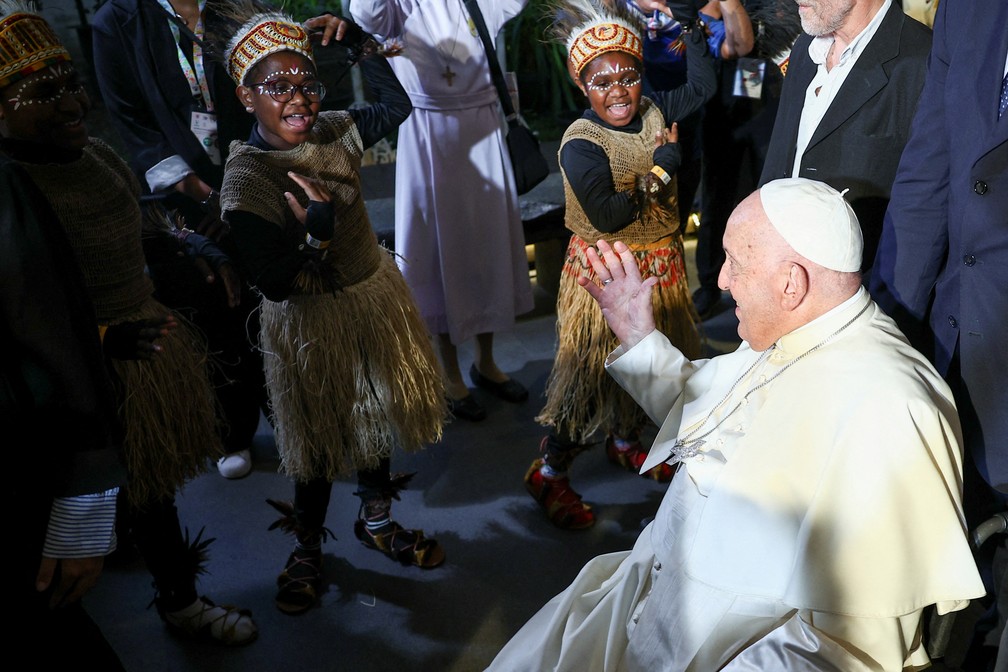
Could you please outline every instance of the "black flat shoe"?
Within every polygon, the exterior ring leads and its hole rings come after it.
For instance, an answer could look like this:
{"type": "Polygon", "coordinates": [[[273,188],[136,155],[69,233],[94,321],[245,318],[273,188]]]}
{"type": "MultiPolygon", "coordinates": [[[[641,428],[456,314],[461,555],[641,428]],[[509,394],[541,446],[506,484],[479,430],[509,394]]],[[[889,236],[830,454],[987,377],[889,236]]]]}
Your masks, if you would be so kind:
{"type": "Polygon", "coordinates": [[[483,406],[479,404],[471,393],[465,397],[457,400],[446,397],[449,409],[452,415],[456,417],[471,421],[480,421],[486,418],[486,411],[483,406]]]}
{"type": "Polygon", "coordinates": [[[469,374],[474,384],[489,391],[499,398],[512,403],[517,403],[524,402],[528,397],[528,390],[522,385],[513,379],[498,383],[490,380],[483,376],[473,363],[470,369],[469,374]]]}

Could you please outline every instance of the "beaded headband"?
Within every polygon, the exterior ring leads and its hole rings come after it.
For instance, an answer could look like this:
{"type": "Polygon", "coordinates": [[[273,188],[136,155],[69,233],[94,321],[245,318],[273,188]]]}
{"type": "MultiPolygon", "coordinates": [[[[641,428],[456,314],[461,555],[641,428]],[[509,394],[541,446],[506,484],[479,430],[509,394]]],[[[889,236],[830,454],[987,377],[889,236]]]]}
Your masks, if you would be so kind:
{"type": "Polygon", "coordinates": [[[33,12],[32,7],[24,2],[0,2],[0,90],[38,71],[61,62],[69,62],[71,58],[68,52],[45,19],[33,12]]]}
{"type": "Polygon", "coordinates": [[[228,73],[237,84],[241,85],[249,71],[257,64],[270,55],[282,51],[291,51],[303,55],[314,63],[314,59],[309,36],[303,27],[295,22],[288,16],[278,13],[268,13],[254,15],[238,29],[228,45],[225,53],[228,73]]]}
{"type": "Polygon", "coordinates": [[[610,52],[622,52],[632,55],[639,60],[643,60],[642,42],[638,33],[618,19],[586,25],[579,34],[575,34],[568,42],[567,47],[570,61],[578,75],[588,63],[599,55],[610,52]]]}
{"type": "Polygon", "coordinates": [[[551,33],[556,41],[566,46],[569,63],[576,77],[593,58],[609,52],[623,52],[643,61],[642,35],[644,28],[643,19],[627,7],[627,3],[622,0],[607,3],[603,0],[549,0],[549,9],[552,13],[551,33]]]}

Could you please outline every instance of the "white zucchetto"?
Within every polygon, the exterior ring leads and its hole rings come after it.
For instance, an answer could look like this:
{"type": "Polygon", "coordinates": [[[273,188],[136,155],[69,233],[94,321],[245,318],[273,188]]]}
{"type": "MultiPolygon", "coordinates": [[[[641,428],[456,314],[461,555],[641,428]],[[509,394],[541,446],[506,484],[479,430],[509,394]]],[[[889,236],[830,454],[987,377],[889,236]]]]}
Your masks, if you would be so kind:
{"type": "Polygon", "coordinates": [[[825,268],[842,272],[857,272],[861,269],[863,246],[862,233],[856,216],[843,194],[825,183],[804,178],[783,178],[766,183],[759,191],[762,205],[770,222],[790,246],[800,255],[825,268]]]}

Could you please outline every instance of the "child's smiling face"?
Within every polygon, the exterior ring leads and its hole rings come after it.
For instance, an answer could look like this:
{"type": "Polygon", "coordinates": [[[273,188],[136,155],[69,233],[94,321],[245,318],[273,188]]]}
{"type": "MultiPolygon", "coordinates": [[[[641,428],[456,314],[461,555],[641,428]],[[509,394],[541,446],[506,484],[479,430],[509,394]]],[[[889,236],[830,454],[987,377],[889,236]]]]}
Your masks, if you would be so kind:
{"type": "Polygon", "coordinates": [[[631,55],[621,52],[608,52],[597,57],[588,63],[582,70],[577,82],[579,87],[588,99],[591,109],[603,120],[613,126],[620,127],[630,123],[637,113],[642,93],[642,67],[640,62],[631,55]]]}
{"type": "Polygon", "coordinates": [[[250,74],[247,85],[237,87],[237,94],[244,105],[251,109],[257,120],[260,134],[272,147],[283,150],[291,149],[303,143],[310,135],[320,108],[321,95],[315,95],[319,85],[314,64],[303,55],[290,51],[282,51],[271,55],[255,66],[250,74]],[[298,87],[284,95],[276,95],[275,89],[289,89],[290,85],[298,87]]]}

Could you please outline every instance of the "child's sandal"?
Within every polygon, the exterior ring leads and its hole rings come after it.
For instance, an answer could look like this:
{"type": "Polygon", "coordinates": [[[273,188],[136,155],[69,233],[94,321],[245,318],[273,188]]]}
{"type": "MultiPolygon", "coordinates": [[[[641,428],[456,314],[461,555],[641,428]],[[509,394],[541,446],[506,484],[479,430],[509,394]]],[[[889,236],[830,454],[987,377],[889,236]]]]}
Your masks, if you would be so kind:
{"type": "Polygon", "coordinates": [[[354,527],[355,536],[367,547],[377,550],[407,566],[414,565],[423,568],[433,568],[443,563],[445,558],[444,551],[436,540],[425,537],[422,530],[408,530],[392,520],[389,531],[375,534],[371,533],[363,520],[356,520],[354,527]]]}
{"type": "Polygon", "coordinates": [[[277,578],[278,591],[275,598],[275,603],[282,612],[289,614],[298,614],[308,610],[316,603],[321,586],[321,571],[322,561],[321,552],[315,553],[300,553],[296,551],[290,554],[284,570],[277,578]]]}

